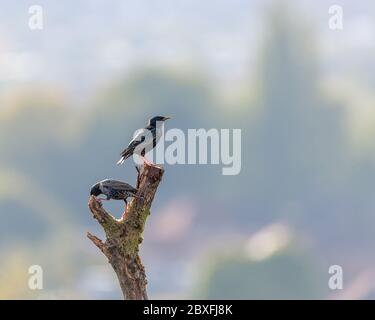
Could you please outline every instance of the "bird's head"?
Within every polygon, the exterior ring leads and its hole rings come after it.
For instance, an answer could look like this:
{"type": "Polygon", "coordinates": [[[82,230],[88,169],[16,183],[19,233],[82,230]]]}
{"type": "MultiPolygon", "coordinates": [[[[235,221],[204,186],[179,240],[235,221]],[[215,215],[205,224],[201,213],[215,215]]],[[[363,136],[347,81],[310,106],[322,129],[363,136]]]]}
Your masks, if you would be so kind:
{"type": "Polygon", "coordinates": [[[98,196],[102,193],[100,187],[99,183],[96,184],[91,188],[90,195],[93,196],[97,197],[98,196]]]}
{"type": "Polygon", "coordinates": [[[171,117],[167,116],[156,116],[152,118],[149,121],[149,125],[156,126],[158,122],[160,124],[169,119],[171,119],[171,117]]]}

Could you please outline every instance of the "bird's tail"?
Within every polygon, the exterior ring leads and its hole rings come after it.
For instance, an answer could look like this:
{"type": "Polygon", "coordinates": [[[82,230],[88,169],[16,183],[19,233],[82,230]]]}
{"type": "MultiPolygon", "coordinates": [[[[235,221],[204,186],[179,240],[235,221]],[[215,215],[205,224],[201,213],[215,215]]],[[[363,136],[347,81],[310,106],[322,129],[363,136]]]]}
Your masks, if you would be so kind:
{"type": "Polygon", "coordinates": [[[122,165],[125,161],[126,160],[124,156],[120,157],[122,158],[117,162],[117,165],[122,165]]]}
{"type": "Polygon", "coordinates": [[[118,160],[117,165],[122,165],[125,161],[126,159],[130,157],[132,153],[131,154],[131,149],[128,148],[126,149],[121,153],[121,157],[119,161],[118,160]]]}

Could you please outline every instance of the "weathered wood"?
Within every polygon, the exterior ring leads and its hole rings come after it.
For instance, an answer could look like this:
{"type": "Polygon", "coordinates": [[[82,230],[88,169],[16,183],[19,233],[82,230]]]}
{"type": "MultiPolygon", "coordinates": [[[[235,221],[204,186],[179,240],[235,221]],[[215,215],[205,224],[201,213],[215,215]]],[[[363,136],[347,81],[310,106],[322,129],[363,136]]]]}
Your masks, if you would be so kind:
{"type": "Polygon", "coordinates": [[[150,208],[158,186],[163,176],[164,170],[158,166],[150,165],[145,163],[138,175],[137,180],[138,198],[134,198],[128,205],[125,211],[120,219],[116,219],[104,209],[101,203],[93,196],[90,197],[88,206],[94,217],[104,229],[106,237],[105,243],[97,237],[88,232],[87,236],[102,252],[107,257],[109,262],[115,271],[117,276],[125,299],[130,300],[148,300],[146,287],[147,283],[146,275],[144,267],[139,256],[139,246],[143,240],[143,233],[146,221],[150,213],[150,208]]]}

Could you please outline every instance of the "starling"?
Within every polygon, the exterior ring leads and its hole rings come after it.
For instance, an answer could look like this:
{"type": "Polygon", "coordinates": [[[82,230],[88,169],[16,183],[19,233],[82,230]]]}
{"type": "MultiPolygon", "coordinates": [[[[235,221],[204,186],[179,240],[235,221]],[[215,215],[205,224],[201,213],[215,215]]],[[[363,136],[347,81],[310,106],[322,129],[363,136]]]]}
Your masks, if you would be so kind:
{"type": "Polygon", "coordinates": [[[147,139],[150,143],[144,146],[140,153],[141,156],[146,163],[150,163],[144,158],[146,152],[150,151],[155,147],[159,140],[162,134],[162,128],[164,121],[165,121],[171,118],[169,117],[160,116],[156,116],[148,121],[147,127],[143,128],[138,131],[136,135],[126,148],[121,152],[121,159],[116,163],[119,165],[123,164],[125,160],[131,156],[135,153],[137,147],[147,139]],[[149,136],[151,133],[152,137],[149,136]]]}
{"type": "Polygon", "coordinates": [[[99,201],[104,200],[123,200],[127,206],[127,198],[130,197],[142,198],[136,195],[137,189],[128,184],[124,182],[110,179],[106,179],[99,182],[94,185],[91,189],[90,195],[97,197],[102,194],[107,197],[105,199],[97,198],[99,201]]]}

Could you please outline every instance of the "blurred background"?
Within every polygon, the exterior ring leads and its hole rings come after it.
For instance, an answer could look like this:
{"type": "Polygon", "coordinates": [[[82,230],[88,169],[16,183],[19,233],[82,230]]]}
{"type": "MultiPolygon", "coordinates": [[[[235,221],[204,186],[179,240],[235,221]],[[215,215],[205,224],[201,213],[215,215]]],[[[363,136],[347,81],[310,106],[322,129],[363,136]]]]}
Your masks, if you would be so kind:
{"type": "MultiPolygon", "coordinates": [[[[87,230],[103,238],[103,233],[87,208],[89,189],[97,181],[111,176],[135,184],[135,170],[131,160],[121,167],[115,165],[121,151],[136,129],[144,125],[149,117],[159,114],[173,116],[166,128],[242,128],[242,170],[238,176],[223,176],[219,165],[164,165],[166,172],[148,219],[141,254],[148,275],[150,299],[192,298],[285,299],[375,299],[375,200],[374,196],[375,172],[375,4],[371,1],[324,1],[206,0],[181,0],[37,1],[43,9],[44,26],[42,30],[29,30],[31,1],[0,1],[0,299],[121,299],[122,295],[115,274],[103,255],[86,237],[87,230]],[[331,291],[328,286],[330,265],[340,265],[344,272],[344,290],[331,291]],[[29,265],[43,266],[43,290],[29,290],[29,265]],[[329,29],[329,8],[332,3],[343,7],[343,30],[329,29]]],[[[121,203],[104,204],[116,217],[121,216],[121,203]]]]}

